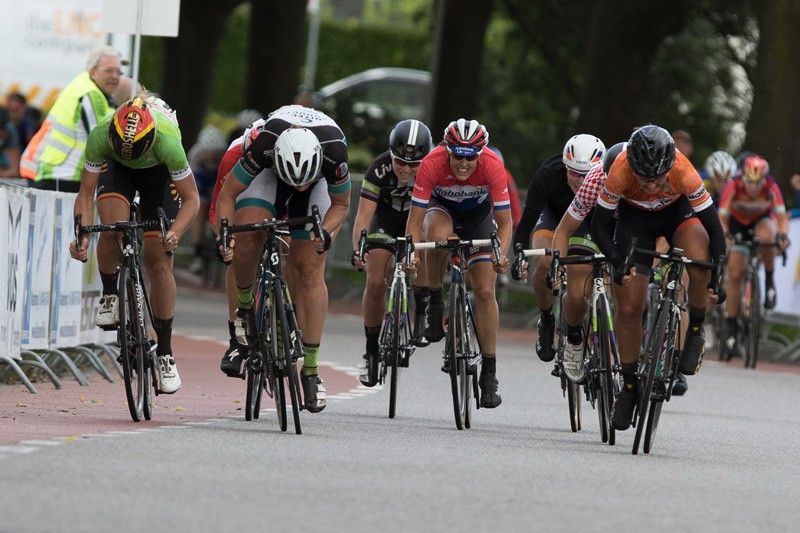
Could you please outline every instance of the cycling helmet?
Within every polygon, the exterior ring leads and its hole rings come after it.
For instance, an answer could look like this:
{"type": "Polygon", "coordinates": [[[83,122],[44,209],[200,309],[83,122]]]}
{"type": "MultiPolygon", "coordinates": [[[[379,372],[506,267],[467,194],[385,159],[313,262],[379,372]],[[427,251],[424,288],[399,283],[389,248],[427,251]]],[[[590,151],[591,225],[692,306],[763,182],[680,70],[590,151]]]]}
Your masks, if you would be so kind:
{"type": "Polygon", "coordinates": [[[733,157],[725,151],[715,151],[708,156],[704,168],[709,178],[714,178],[723,179],[726,181],[730,180],[737,172],[737,164],[733,157]]]}
{"type": "Polygon", "coordinates": [[[602,141],[598,138],[592,135],[584,134],[574,135],[565,145],[562,154],[562,161],[567,168],[582,174],[588,173],[593,164],[602,160],[605,152],[605,147],[602,141]]]}
{"type": "Polygon", "coordinates": [[[156,122],[147,102],[139,96],[126,102],[116,110],[109,128],[109,141],[116,155],[123,160],[135,160],[145,154],[154,144],[156,133],[156,122]]]}
{"type": "Polygon", "coordinates": [[[658,178],[667,173],[674,165],[676,151],[674,141],[669,132],[659,126],[647,125],[635,130],[628,141],[627,150],[627,160],[632,170],[639,176],[646,178],[658,178]]]}
{"type": "Polygon", "coordinates": [[[398,123],[391,132],[389,138],[389,146],[392,156],[407,162],[418,162],[432,150],[432,137],[429,129],[425,124],[417,120],[411,119],[407,119],[398,123]]]}
{"type": "Polygon", "coordinates": [[[293,187],[299,187],[313,182],[318,175],[322,165],[322,149],[318,139],[313,132],[305,128],[288,128],[280,134],[274,147],[274,157],[275,169],[279,177],[286,183],[293,187]]]}
{"type": "Polygon", "coordinates": [[[459,156],[470,156],[479,154],[488,143],[489,135],[485,127],[475,120],[467,120],[462,118],[455,121],[451,122],[444,131],[444,140],[452,152],[459,156]]]}
{"type": "Polygon", "coordinates": [[[623,151],[627,149],[627,142],[620,142],[615,144],[607,150],[603,158],[603,173],[608,174],[618,155],[623,151]]]}
{"type": "Polygon", "coordinates": [[[765,159],[757,155],[752,155],[743,160],[741,173],[743,181],[747,183],[760,183],[769,173],[769,165],[765,159]]]}
{"type": "Polygon", "coordinates": [[[257,137],[266,121],[264,118],[259,118],[247,126],[244,132],[243,147],[243,151],[246,151],[249,147],[250,143],[257,137]]]}

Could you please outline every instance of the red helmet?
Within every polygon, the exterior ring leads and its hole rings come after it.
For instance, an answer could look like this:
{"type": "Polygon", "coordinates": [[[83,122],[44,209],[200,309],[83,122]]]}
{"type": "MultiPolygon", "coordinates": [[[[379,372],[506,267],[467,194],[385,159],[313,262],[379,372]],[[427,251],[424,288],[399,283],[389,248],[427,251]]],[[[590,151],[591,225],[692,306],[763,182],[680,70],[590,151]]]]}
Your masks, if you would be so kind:
{"type": "Polygon", "coordinates": [[[488,145],[489,134],[485,127],[475,120],[467,120],[462,118],[450,123],[444,132],[444,141],[453,152],[461,156],[470,156],[481,152],[484,147],[488,145]]]}
{"type": "Polygon", "coordinates": [[[116,155],[123,160],[135,160],[145,154],[154,144],[156,133],[156,123],[148,103],[140,97],[136,97],[120,106],[115,112],[112,122],[109,128],[109,141],[116,155]]]}

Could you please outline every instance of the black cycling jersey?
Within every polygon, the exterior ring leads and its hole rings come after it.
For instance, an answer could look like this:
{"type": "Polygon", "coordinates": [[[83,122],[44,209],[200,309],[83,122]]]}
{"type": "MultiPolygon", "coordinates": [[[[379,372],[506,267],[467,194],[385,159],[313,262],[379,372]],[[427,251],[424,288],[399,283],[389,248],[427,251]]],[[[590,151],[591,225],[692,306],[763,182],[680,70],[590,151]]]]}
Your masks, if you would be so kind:
{"type": "Polygon", "coordinates": [[[387,151],[376,158],[369,166],[364,176],[360,196],[386,206],[398,212],[408,212],[411,204],[411,200],[414,184],[414,179],[405,184],[401,184],[392,167],[391,153],[387,151]]]}
{"type": "Polygon", "coordinates": [[[566,167],[563,163],[561,153],[545,161],[537,171],[530,183],[522,216],[514,235],[514,243],[520,243],[526,248],[530,243],[530,235],[542,212],[546,208],[560,220],[566,211],[575,195],[568,183],[566,167]]]}
{"type": "Polygon", "coordinates": [[[271,168],[273,164],[273,149],[279,135],[285,130],[294,125],[310,129],[317,137],[323,150],[322,176],[332,186],[344,184],[349,178],[346,137],[335,121],[320,111],[296,105],[282,107],[271,114],[256,136],[252,139],[240,160],[242,168],[251,176],[255,176],[265,168],[271,168]]]}

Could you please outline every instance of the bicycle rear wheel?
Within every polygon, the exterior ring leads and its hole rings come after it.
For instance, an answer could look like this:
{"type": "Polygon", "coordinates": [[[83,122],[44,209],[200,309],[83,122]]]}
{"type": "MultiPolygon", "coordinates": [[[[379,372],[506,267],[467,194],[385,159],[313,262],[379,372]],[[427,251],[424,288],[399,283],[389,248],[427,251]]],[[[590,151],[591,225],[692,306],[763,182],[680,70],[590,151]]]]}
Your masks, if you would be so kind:
{"type": "Polygon", "coordinates": [[[465,306],[465,295],[462,287],[457,284],[452,284],[450,290],[450,316],[448,322],[448,341],[450,348],[448,356],[450,360],[450,372],[451,388],[456,426],[460,430],[470,427],[470,394],[471,380],[465,355],[468,348],[465,332],[466,325],[465,306]]]}
{"type": "Polygon", "coordinates": [[[149,380],[145,370],[145,345],[149,347],[142,308],[143,302],[139,302],[139,294],[138,281],[135,274],[129,267],[122,265],[119,271],[119,282],[118,289],[120,321],[118,335],[128,407],[133,421],[138,422],[144,418],[143,412],[146,395],[145,387],[149,380]]]}
{"type": "Polygon", "coordinates": [[[662,307],[657,310],[655,329],[648,336],[646,342],[646,350],[639,371],[639,401],[636,409],[637,415],[636,430],[631,454],[637,455],[644,430],[649,421],[649,412],[652,394],[656,377],[656,373],[661,350],[665,348],[668,316],[666,310],[662,307]]]}

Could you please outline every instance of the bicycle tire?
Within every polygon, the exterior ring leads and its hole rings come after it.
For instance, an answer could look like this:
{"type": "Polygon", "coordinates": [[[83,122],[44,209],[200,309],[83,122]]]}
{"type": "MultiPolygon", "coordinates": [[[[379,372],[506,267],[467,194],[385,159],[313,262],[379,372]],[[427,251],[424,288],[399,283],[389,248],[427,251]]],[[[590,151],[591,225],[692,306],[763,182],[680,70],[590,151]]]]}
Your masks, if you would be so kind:
{"type": "Polygon", "coordinates": [[[612,424],[611,415],[614,402],[615,389],[613,379],[613,371],[614,359],[612,349],[612,341],[610,332],[611,324],[611,319],[608,312],[609,306],[605,296],[601,294],[598,299],[596,312],[597,330],[597,339],[596,348],[597,352],[599,392],[599,405],[602,441],[611,445],[615,445],[615,431],[612,424]]]}
{"type": "Polygon", "coordinates": [[[390,354],[389,358],[390,382],[389,418],[394,418],[396,413],[396,408],[398,381],[399,363],[401,344],[401,322],[403,314],[402,297],[399,293],[399,286],[395,288],[398,289],[394,294],[392,326],[392,334],[390,354]]]}
{"type": "MultiPolygon", "coordinates": [[[[145,351],[144,368],[145,381],[143,384],[145,395],[143,405],[143,413],[145,420],[152,420],[153,384],[158,382],[155,373],[158,367],[156,359],[154,354],[151,350],[155,341],[148,341],[149,345],[148,349],[145,351]]],[[[149,331],[150,326],[146,323],[146,331],[149,331]]]]}
{"type": "MultiPolygon", "coordinates": [[[[274,311],[276,315],[276,323],[281,341],[280,349],[282,353],[278,352],[278,357],[282,358],[284,376],[287,380],[294,424],[296,434],[302,434],[299,414],[302,407],[302,401],[301,388],[298,376],[298,372],[293,353],[303,354],[300,338],[295,329],[290,329],[290,321],[287,313],[293,312],[289,308],[290,304],[285,300],[285,293],[287,289],[282,280],[276,279],[274,286],[274,311]]],[[[297,324],[295,319],[291,324],[297,324]]]]}
{"type": "Polygon", "coordinates": [[[130,414],[134,422],[140,422],[143,418],[143,404],[146,396],[144,387],[147,380],[145,371],[143,343],[147,343],[146,332],[144,328],[144,318],[140,310],[138,299],[138,281],[131,272],[130,268],[122,264],[119,271],[118,286],[119,310],[119,325],[118,334],[127,402],[130,414]]]}
{"type": "Polygon", "coordinates": [[[557,299],[558,303],[556,311],[558,314],[558,332],[557,355],[561,371],[562,389],[566,387],[566,393],[568,400],[568,409],[570,421],[570,427],[573,433],[581,430],[581,394],[580,385],[567,378],[563,366],[563,357],[566,340],[566,336],[567,326],[565,314],[563,311],[563,300],[566,292],[563,288],[557,299]]]}
{"type": "Polygon", "coordinates": [[[448,322],[448,335],[450,343],[450,378],[455,420],[457,429],[469,428],[469,416],[470,402],[469,391],[471,382],[464,354],[466,350],[464,305],[463,287],[457,284],[452,284],[450,290],[450,316],[448,322]]]}
{"type": "Polygon", "coordinates": [[[246,384],[247,390],[246,394],[245,419],[248,421],[259,418],[260,404],[263,389],[264,371],[264,362],[262,354],[257,352],[251,354],[246,365],[246,375],[247,373],[246,384]]]}
{"type": "Polygon", "coordinates": [[[643,444],[643,451],[645,454],[649,454],[653,443],[654,443],[662,406],[663,406],[664,400],[653,400],[650,404],[643,444]]]}
{"type": "Polygon", "coordinates": [[[639,378],[640,382],[639,393],[639,401],[636,409],[638,417],[632,450],[632,454],[637,455],[644,430],[648,422],[649,409],[654,385],[658,357],[666,339],[668,315],[665,308],[659,307],[657,313],[653,334],[648,336],[646,343],[647,348],[640,366],[639,378]],[[644,386],[640,383],[644,378],[644,386]]]}
{"type": "Polygon", "coordinates": [[[573,433],[581,430],[581,396],[580,385],[565,377],[566,381],[568,403],[570,418],[570,426],[573,433]]]}
{"type": "Polygon", "coordinates": [[[754,273],[752,280],[752,286],[750,302],[750,310],[749,337],[747,345],[747,354],[745,367],[754,369],[758,360],[759,350],[759,339],[761,316],[761,289],[760,280],[758,274],[754,273]]]}
{"type": "MultiPolygon", "coordinates": [[[[272,397],[275,404],[276,412],[280,430],[284,433],[288,428],[287,408],[284,381],[285,375],[279,363],[282,359],[279,350],[276,308],[274,300],[265,300],[266,309],[264,315],[262,334],[268,333],[264,346],[266,355],[265,368],[270,374],[272,397]]],[[[271,298],[267,291],[263,298],[271,298]]]]}

